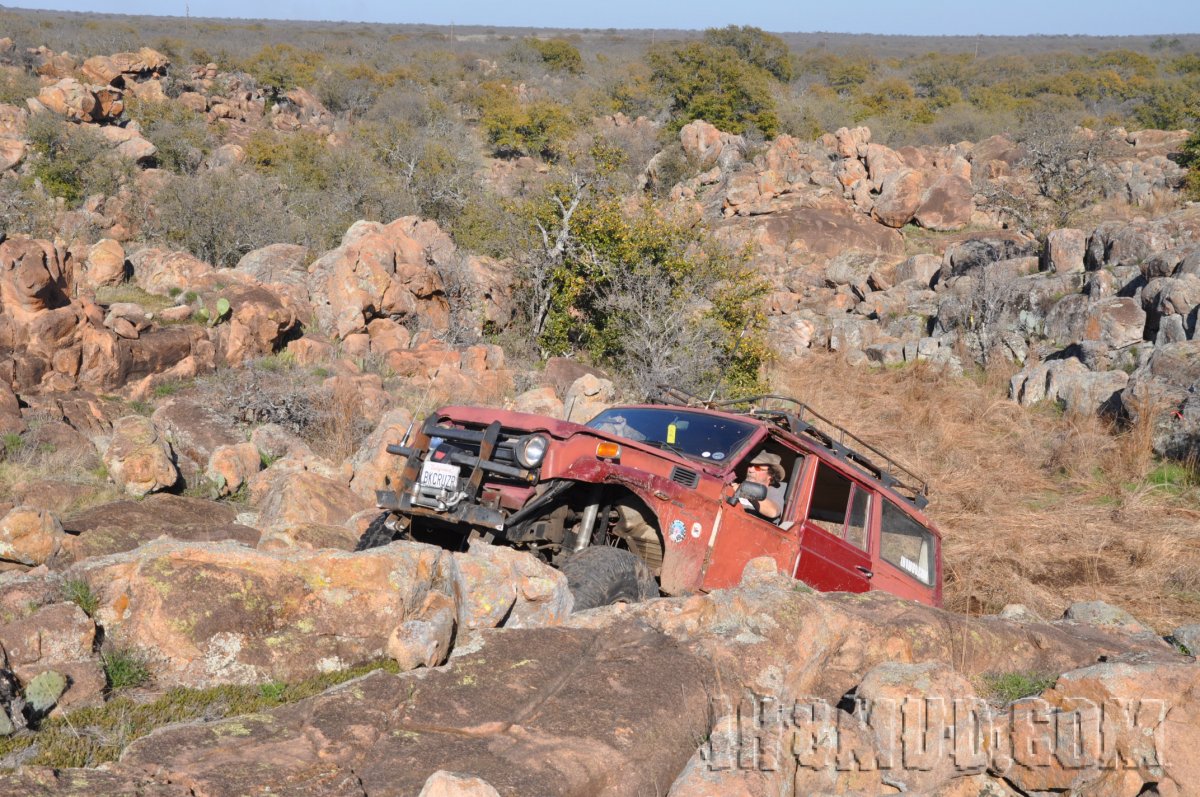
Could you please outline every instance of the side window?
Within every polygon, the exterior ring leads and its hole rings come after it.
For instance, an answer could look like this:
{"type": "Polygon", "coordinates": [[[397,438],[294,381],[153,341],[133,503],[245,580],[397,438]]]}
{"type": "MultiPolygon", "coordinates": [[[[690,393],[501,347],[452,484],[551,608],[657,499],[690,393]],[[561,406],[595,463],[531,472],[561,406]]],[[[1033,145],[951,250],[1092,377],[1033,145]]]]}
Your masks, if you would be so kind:
{"type": "Polygon", "coordinates": [[[932,586],[935,573],[933,564],[934,542],[932,533],[914,520],[902,510],[890,501],[885,500],[882,509],[882,518],[880,552],[883,559],[924,584],[932,586]]]}
{"type": "Polygon", "coordinates": [[[867,549],[867,526],[870,516],[871,496],[870,492],[856,485],[853,491],[845,537],[847,541],[864,551],[867,549]]]}
{"type": "Polygon", "coordinates": [[[818,462],[818,468],[808,515],[809,522],[838,537],[842,537],[846,522],[847,510],[853,486],[851,481],[822,462],[818,462]]]}

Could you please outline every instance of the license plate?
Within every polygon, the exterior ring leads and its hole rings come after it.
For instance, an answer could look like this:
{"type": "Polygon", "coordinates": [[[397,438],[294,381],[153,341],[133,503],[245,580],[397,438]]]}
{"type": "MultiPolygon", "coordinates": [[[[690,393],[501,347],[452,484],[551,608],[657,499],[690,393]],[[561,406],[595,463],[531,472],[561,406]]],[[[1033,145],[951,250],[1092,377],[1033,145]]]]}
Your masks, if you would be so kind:
{"type": "Polygon", "coordinates": [[[420,482],[422,486],[451,491],[457,490],[460,468],[454,465],[429,461],[424,461],[420,476],[420,482]]]}

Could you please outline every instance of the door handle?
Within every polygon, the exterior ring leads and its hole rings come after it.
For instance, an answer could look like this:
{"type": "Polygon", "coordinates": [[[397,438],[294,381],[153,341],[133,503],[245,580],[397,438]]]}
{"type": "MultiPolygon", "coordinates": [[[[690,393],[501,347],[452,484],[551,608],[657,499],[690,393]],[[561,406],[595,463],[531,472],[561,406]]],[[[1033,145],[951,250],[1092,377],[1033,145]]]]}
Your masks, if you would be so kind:
{"type": "Polygon", "coordinates": [[[856,565],[855,568],[860,572],[867,578],[869,579],[873,577],[873,572],[868,568],[860,565],[856,565]]]}

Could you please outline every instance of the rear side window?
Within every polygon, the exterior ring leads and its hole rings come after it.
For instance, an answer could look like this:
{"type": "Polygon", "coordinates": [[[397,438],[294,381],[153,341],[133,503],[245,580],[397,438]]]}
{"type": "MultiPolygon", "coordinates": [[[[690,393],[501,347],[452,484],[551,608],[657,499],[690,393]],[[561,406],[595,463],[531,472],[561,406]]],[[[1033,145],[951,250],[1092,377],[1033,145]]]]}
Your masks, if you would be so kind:
{"type": "Polygon", "coordinates": [[[870,514],[870,493],[823,463],[819,463],[808,518],[809,522],[836,536],[844,539],[861,549],[866,551],[867,525],[870,514]]]}
{"type": "Polygon", "coordinates": [[[880,552],[883,559],[924,584],[932,587],[934,576],[934,539],[931,532],[890,501],[885,500],[882,509],[880,552]]]}

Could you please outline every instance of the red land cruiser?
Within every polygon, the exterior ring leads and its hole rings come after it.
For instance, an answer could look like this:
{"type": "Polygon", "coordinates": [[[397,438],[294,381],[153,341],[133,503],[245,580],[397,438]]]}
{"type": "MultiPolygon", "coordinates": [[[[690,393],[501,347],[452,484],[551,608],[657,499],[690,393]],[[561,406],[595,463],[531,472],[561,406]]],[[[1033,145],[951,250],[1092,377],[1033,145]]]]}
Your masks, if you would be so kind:
{"type": "Polygon", "coordinates": [[[941,537],[925,514],[927,483],[887,456],[793,399],[770,395],[722,403],[703,402],[678,390],[665,390],[649,404],[614,407],[583,424],[484,407],[445,407],[431,414],[406,444],[388,447],[405,462],[376,500],[384,511],[359,541],[360,550],[403,537],[462,549],[472,537],[527,550],[564,570],[580,610],[615,601],[707,591],[736,584],[748,560],[769,555],[782,571],[819,590],[861,592],[878,589],[938,607],[942,600],[941,537]],[[782,510],[773,520],[754,511],[769,489],[745,479],[754,457],[771,462],[778,480],[769,491],[782,510]]]}

